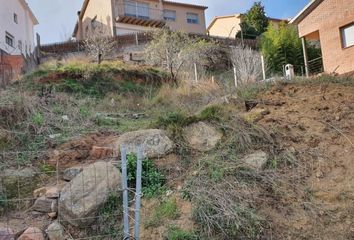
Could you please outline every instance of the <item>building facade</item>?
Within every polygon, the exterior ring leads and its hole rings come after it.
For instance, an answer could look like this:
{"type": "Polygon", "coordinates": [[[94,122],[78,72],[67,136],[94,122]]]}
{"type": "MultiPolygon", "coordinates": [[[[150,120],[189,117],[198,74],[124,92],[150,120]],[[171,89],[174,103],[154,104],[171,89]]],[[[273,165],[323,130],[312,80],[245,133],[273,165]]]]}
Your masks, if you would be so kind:
{"type": "MultiPolygon", "coordinates": [[[[228,38],[235,38],[238,32],[242,30],[240,25],[242,22],[242,14],[233,14],[235,15],[218,16],[214,17],[213,21],[210,24],[207,29],[207,31],[210,36],[214,36],[228,38]]],[[[286,20],[282,19],[268,18],[270,24],[271,24],[276,27],[282,22],[289,22],[286,20]]]]}
{"type": "Polygon", "coordinates": [[[306,53],[306,40],[319,40],[321,47],[324,71],[328,73],[335,73],[342,74],[352,72],[354,71],[354,0],[313,0],[289,23],[296,24],[298,27],[299,37],[303,39],[304,57],[305,65],[308,69],[309,60],[306,53]]]}
{"type": "Polygon", "coordinates": [[[35,48],[34,31],[34,26],[38,24],[38,21],[29,7],[25,0],[0,0],[0,43],[0,50],[3,55],[29,55],[33,52],[35,48]]]}
{"type": "Polygon", "coordinates": [[[179,30],[191,33],[206,34],[205,11],[208,7],[161,0],[141,0],[137,1],[129,0],[85,0],[82,8],[78,15],[78,20],[74,30],[73,37],[79,40],[87,38],[94,31],[97,26],[104,30],[105,35],[110,36],[115,36],[129,34],[146,31],[156,28],[168,27],[173,30],[179,30]]]}

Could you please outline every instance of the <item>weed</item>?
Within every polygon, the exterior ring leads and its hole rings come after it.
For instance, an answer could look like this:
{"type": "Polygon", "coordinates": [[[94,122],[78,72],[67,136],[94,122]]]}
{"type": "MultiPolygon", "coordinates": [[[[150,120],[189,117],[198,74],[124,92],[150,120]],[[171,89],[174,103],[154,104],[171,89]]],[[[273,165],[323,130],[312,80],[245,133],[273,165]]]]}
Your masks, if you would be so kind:
{"type": "MultiPolygon", "coordinates": [[[[151,197],[156,196],[162,194],[166,190],[164,186],[165,181],[165,177],[161,174],[155,166],[152,161],[146,158],[142,162],[142,190],[143,194],[147,197],[151,197]]],[[[130,154],[127,157],[128,180],[128,181],[133,188],[135,187],[136,177],[136,173],[137,159],[136,155],[130,154]]]]}
{"type": "Polygon", "coordinates": [[[38,112],[36,113],[32,116],[32,121],[35,125],[40,126],[42,126],[43,125],[45,120],[42,114],[43,113],[38,112]]]}
{"type": "Polygon", "coordinates": [[[154,213],[145,223],[145,227],[147,228],[152,227],[156,227],[160,226],[163,222],[164,220],[169,219],[176,219],[178,218],[180,214],[178,209],[177,202],[175,198],[171,198],[171,199],[166,200],[159,203],[159,204],[156,208],[154,213]]]}
{"type": "Polygon", "coordinates": [[[214,106],[209,106],[203,109],[198,116],[198,120],[202,121],[206,120],[210,121],[212,120],[219,121],[222,115],[222,107],[218,105],[212,105],[214,106]]]}
{"type": "Polygon", "coordinates": [[[44,163],[40,165],[39,164],[39,168],[41,172],[45,174],[50,175],[56,172],[56,168],[53,166],[49,165],[45,163],[44,163]]]}
{"type": "Polygon", "coordinates": [[[168,240],[196,240],[200,239],[197,234],[196,234],[193,232],[183,230],[176,226],[169,226],[165,239],[168,240]]]}
{"type": "Polygon", "coordinates": [[[122,233],[122,224],[120,220],[122,217],[122,213],[123,211],[121,203],[121,199],[117,194],[113,193],[111,193],[103,207],[99,210],[97,226],[98,226],[98,230],[97,228],[98,234],[94,233],[91,235],[108,235],[112,238],[116,239],[120,239],[123,238],[122,233]]]}

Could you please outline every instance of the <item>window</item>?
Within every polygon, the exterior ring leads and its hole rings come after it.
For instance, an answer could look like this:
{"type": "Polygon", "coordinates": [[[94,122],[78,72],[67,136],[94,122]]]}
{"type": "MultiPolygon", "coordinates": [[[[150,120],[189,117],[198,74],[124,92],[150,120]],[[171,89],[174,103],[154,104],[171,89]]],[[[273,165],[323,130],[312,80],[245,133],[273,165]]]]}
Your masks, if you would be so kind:
{"type": "Polygon", "coordinates": [[[125,1],[125,15],[142,19],[149,19],[150,17],[150,10],[149,5],[148,3],[144,3],[131,1],[125,1]]]}
{"type": "Polygon", "coordinates": [[[343,48],[345,48],[349,47],[354,46],[354,23],[351,24],[341,28],[341,32],[342,44],[343,48]]]}
{"type": "Polygon", "coordinates": [[[12,47],[14,47],[14,38],[11,34],[10,35],[7,31],[5,35],[5,40],[6,44],[12,47]]]}
{"type": "Polygon", "coordinates": [[[167,21],[176,21],[176,11],[172,10],[164,10],[164,19],[167,21]]]}
{"type": "Polygon", "coordinates": [[[14,13],[14,21],[17,25],[18,23],[18,17],[16,13],[14,13]]]}
{"type": "Polygon", "coordinates": [[[199,24],[199,18],[198,14],[192,13],[187,13],[187,23],[194,24],[199,24]]]}

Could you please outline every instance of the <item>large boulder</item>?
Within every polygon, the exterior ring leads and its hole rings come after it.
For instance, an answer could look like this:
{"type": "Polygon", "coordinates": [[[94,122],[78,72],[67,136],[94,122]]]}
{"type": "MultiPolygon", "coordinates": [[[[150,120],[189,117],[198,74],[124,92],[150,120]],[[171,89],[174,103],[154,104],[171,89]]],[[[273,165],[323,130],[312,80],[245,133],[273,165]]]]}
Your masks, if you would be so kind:
{"type": "Polygon", "coordinates": [[[28,227],[24,232],[18,239],[19,240],[43,240],[45,239],[43,233],[39,228],[33,227],[28,227]]]}
{"type": "Polygon", "coordinates": [[[253,169],[258,170],[262,169],[266,164],[269,158],[269,156],[266,152],[262,151],[258,151],[251,154],[245,156],[241,161],[248,167],[253,169]]]}
{"type": "Polygon", "coordinates": [[[14,198],[27,197],[32,195],[33,190],[37,188],[37,185],[39,181],[38,174],[31,168],[25,168],[19,170],[7,169],[0,173],[0,180],[2,180],[3,185],[3,189],[8,199],[14,198]]]}
{"type": "Polygon", "coordinates": [[[0,227],[0,240],[13,240],[15,239],[13,230],[7,227],[0,227]]]}
{"type": "Polygon", "coordinates": [[[55,221],[49,225],[45,231],[47,235],[49,240],[61,240],[65,239],[64,233],[64,229],[62,225],[57,221],[55,221]]]}
{"type": "Polygon", "coordinates": [[[172,141],[168,137],[165,132],[165,131],[157,129],[149,129],[147,130],[142,130],[131,132],[126,133],[120,136],[114,146],[120,148],[123,144],[127,149],[127,153],[136,153],[136,148],[139,144],[144,148],[144,155],[149,158],[155,158],[162,157],[172,152],[174,145],[172,141]]]}
{"type": "Polygon", "coordinates": [[[64,170],[63,173],[63,177],[62,175],[63,180],[67,181],[71,181],[73,179],[81,172],[82,172],[83,167],[81,166],[74,166],[76,167],[71,167],[64,170]]]}
{"type": "Polygon", "coordinates": [[[79,174],[69,183],[63,188],[59,200],[59,216],[64,220],[77,227],[85,227],[93,223],[101,206],[106,202],[110,193],[117,192],[121,185],[121,175],[119,170],[110,163],[102,162],[97,162],[84,168],[82,172],[79,174]]]}
{"type": "Polygon", "coordinates": [[[190,146],[193,149],[202,152],[206,152],[211,150],[215,148],[215,147],[220,141],[223,135],[223,134],[214,127],[204,122],[199,122],[190,125],[184,129],[184,136],[187,142],[190,146]]]}

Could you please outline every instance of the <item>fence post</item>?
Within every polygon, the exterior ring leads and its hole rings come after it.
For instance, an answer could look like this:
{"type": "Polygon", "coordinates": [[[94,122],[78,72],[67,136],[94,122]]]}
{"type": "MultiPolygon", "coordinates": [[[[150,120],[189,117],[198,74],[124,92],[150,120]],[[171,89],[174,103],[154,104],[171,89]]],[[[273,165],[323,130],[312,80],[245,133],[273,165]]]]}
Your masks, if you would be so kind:
{"type": "Polygon", "coordinates": [[[239,87],[238,86],[238,82],[237,75],[236,67],[234,67],[233,70],[234,74],[234,78],[235,88],[239,87]]]}
{"type": "Polygon", "coordinates": [[[214,83],[215,85],[215,77],[213,75],[211,79],[213,85],[214,83]]]}
{"type": "Polygon", "coordinates": [[[263,80],[266,80],[266,76],[265,65],[264,57],[265,56],[261,55],[262,70],[263,76],[263,80]]]}
{"type": "Polygon", "coordinates": [[[194,68],[195,78],[195,82],[198,83],[198,76],[197,65],[198,64],[194,63],[194,68]]]}
{"type": "Polygon", "coordinates": [[[137,149],[137,166],[136,185],[136,190],[135,209],[135,226],[134,230],[135,236],[135,240],[139,240],[140,238],[140,214],[141,200],[142,192],[141,194],[142,182],[142,168],[143,154],[143,150],[141,146],[140,145],[137,149]]]}
{"type": "Polygon", "coordinates": [[[139,44],[138,33],[135,33],[135,38],[136,44],[138,47],[139,44]]]}
{"type": "Polygon", "coordinates": [[[129,228],[129,216],[128,197],[128,193],[127,174],[127,161],[126,150],[125,146],[122,146],[121,149],[122,170],[122,178],[123,198],[123,215],[124,235],[124,239],[128,238],[130,237],[129,228]]]}

